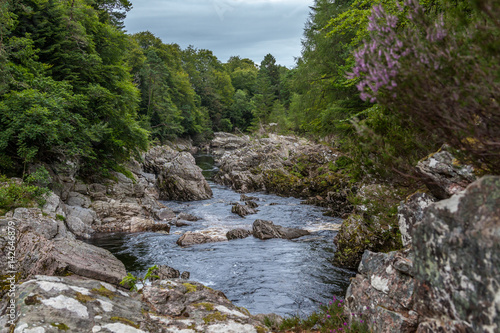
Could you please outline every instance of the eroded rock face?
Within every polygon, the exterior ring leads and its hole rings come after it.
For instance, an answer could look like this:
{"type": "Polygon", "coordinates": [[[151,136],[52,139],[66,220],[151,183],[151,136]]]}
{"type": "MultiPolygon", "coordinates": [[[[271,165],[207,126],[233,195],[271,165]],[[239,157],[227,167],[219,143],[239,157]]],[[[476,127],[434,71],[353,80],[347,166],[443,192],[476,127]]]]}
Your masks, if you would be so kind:
{"type": "Polygon", "coordinates": [[[473,167],[469,165],[461,165],[450,152],[446,151],[446,147],[444,147],[439,151],[431,155],[417,164],[416,168],[419,173],[425,176],[426,184],[429,189],[436,198],[440,199],[444,199],[448,198],[452,195],[464,190],[469,184],[476,180],[476,177],[473,172],[473,167]]]}
{"type": "Polygon", "coordinates": [[[36,275],[59,275],[74,274],[103,281],[117,285],[126,274],[124,265],[108,251],[80,241],[75,239],[73,235],[64,230],[64,224],[43,214],[39,209],[17,208],[12,219],[4,219],[0,225],[1,232],[5,231],[9,224],[15,225],[17,240],[16,254],[17,264],[17,270],[23,279],[36,275]]]}
{"type": "Polygon", "coordinates": [[[310,234],[308,231],[300,229],[294,228],[286,228],[278,225],[274,225],[273,221],[257,220],[253,223],[253,236],[263,240],[275,238],[290,239],[298,238],[310,234]]]}
{"type": "Polygon", "coordinates": [[[335,216],[343,216],[348,210],[350,205],[345,196],[341,196],[343,200],[333,194],[339,192],[345,193],[344,189],[349,187],[347,181],[339,174],[334,172],[336,159],[340,155],[330,147],[313,143],[305,139],[289,136],[281,136],[270,134],[268,138],[255,139],[247,136],[238,136],[226,133],[215,133],[215,137],[211,143],[212,151],[215,159],[220,165],[220,171],[215,175],[214,180],[235,190],[244,193],[248,192],[265,191],[295,197],[308,198],[310,203],[334,209],[331,214],[335,216]]]}
{"type": "Polygon", "coordinates": [[[394,252],[386,253],[377,253],[366,251],[363,255],[359,268],[359,273],[352,281],[346,293],[345,313],[356,314],[349,316],[351,323],[361,318],[370,324],[370,328],[375,332],[385,332],[414,333],[418,324],[418,315],[413,309],[414,303],[413,299],[414,285],[414,280],[411,274],[413,264],[411,258],[407,257],[409,253],[394,252]]]}
{"type": "Polygon", "coordinates": [[[424,317],[417,332],[429,332],[439,320],[443,325],[451,328],[445,332],[498,332],[500,328],[500,300],[498,296],[498,287],[500,283],[500,176],[487,176],[472,184],[462,193],[456,194],[449,199],[434,203],[428,207],[422,221],[414,226],[413,247],[415,251],[416,309],[424,317]]]}
{"type": "Polygon", "coordinates": [[[212,197],[212,192],[200,169],[195,163],[194,157],[190,153],[184,152],[178,152],[167,146],[157,146],[152,148],[145,154],[144,161],[144,167],[146,171],[153,173],[157,176],[157,184],[160,194],[160,199],[165,200],[179,200],[188,201],[208,199],[212,197]]]}

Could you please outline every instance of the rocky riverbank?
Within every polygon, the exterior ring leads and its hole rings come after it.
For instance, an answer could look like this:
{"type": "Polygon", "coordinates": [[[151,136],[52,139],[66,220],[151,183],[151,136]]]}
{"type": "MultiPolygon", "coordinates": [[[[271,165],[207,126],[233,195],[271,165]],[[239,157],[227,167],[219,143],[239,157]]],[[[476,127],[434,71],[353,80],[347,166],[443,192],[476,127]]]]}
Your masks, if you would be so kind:
{"type": "Polygon", "coordinates": [[[53,191],[46,196],[46,204],[41,208],[17,208],[0,218],[0,247],[3,259],[9,257],[10,245],[15,243],[15,264],[2,260],[0,264],[2,278],[0,326],[10,332],[11,323],[16,322],[15,332],[144,332],[266,332],[264,325],[245,310],[234,306],[223,294],[192,281],[165,278],[145,287],[141,295],[126,290],[118,284],[126,274],[125,266],[108,251],[79,240],[104,232],[169,232],[170,225],[179,219],[192,218],[175,214],[171,209],[161,204],[158,200],[203,200],[213,195],[190,153],[175,150],[168,146],[153,148],[144,155],[142,164],[132,160],[127,167],[130,173],[111,172],[109,180],[86,184],[76,178],[78,167],[76,163],[63,163],[46,166],[50,173],[53,191]],[[15,309],[9,309],[11,292],[16,298],[15,309]]]}

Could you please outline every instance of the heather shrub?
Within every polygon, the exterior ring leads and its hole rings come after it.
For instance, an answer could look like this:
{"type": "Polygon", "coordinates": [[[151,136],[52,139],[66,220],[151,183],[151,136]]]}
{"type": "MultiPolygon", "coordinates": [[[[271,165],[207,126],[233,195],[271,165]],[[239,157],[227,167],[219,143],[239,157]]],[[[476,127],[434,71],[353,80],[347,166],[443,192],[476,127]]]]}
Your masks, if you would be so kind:
{"type": "Polygon", "coordinates": [[[409,122],[423,139],[427,136],[430,141],[443,141],[448,143],[470,162],[493,173],[500,173],[500,108],[498,98],[500,94],[500,7],[495,5],[493,0],[479,0],[473,3],[465,3],[464,11],[445,10],[441,13],[429,13],[416,1],[408,1],[399,9],[405,13],[408,21],[402,26],[397,17],[385,12],[382,6],[375,6],[369,19],[370,38],[355,54],[356,63],[350,77],[360,79],[358,86],[362,100],[379,103],[403,122],[409,122]]]}

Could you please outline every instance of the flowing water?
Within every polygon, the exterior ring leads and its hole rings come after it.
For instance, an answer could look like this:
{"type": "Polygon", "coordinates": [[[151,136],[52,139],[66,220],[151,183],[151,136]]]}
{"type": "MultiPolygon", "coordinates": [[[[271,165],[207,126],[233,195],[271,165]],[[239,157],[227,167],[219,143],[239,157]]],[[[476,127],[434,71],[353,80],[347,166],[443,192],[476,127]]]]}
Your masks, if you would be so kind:
{"type": "Polygon", "coordinates": [[[282,315],[306,315],[317,309],[319,303],[327,303],[334,295],[343,296],[353,272],[335,267],[332,263],[335,248],[332,242],[341,220],[323,216],[320,208],[301,204],[299,199],[282,197],[261,193],[246,194],[258,198],[258,213],[243,218],[231,212],[232,204],[239,201],[241,195],[226,187],[213,183],[211,179],[216,169],[210,156],[202,155],[196,157],[198,165],[204,169],[204,175],[208,179],[214,194],[212,199],[193,202],[163,202],[177,213],[183,212],[192,214],[202,219],[184,227],[172,227],[170,234],[151,233],[129,234],[112,234],[92,240],[94,244],[106,248],[123,261],[128,271],[142,276],[147,268],[153,265],[167,265],[179,270],[191,272],[191,279],[202,283],[214,289],[222,290],[236,305],[246,307],[252,314],[273,312],[282,315]],[[245,228],[251,230],[252,224],[257,219],[271,220],[278,225],[301,228],[310,231],[311,235],[294,240],[271,239],[265,241],[251,237],[244,239],[198,245],[182,248],[176,244],[177,239],[186,231],[201,231],[208,234],[221,235],[234,228],[245,228]]]}

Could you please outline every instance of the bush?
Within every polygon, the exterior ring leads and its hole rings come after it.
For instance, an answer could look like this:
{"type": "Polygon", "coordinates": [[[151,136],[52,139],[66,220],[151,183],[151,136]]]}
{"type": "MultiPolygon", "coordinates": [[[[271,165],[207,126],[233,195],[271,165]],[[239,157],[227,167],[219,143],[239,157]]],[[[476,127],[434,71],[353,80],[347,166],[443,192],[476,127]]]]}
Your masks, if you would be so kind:
{"type": "Polygon", "coordinates": [[[500,46],[498,42],[500,34],[500,7],[495,5],[492,0],[478,0],[473,3],[458,1],[463,10],[459,11],[451,8],[442,8],[443,14],[428,14],[417,1],[413,0],[400,10],[407,12],[408,23],[401,27],[396,16],[387,14],[381,6],[375,6],[369,19],[370,39],[355,53],[356,63],[351,78],[361,77],[359,88],[362,99],[380,103],[392,113],[408,121],[430,138],[439,138],[462,152],[464,156],[480,167],[486,166],[492,173],[500,173],[500,105],[496,97],[500,95],[500,46]]]}
{"type": "Polygon", "coordinates": [[[44,196],[50,191],[46,188],[40,187],[28,183],[24,183],[19,180],[8,179],[8,178],[0,174],[0,215],[3,215],[13,209],[20,207],[32,207],[36,205],[42,207],[45,203],[44,196]]]}

